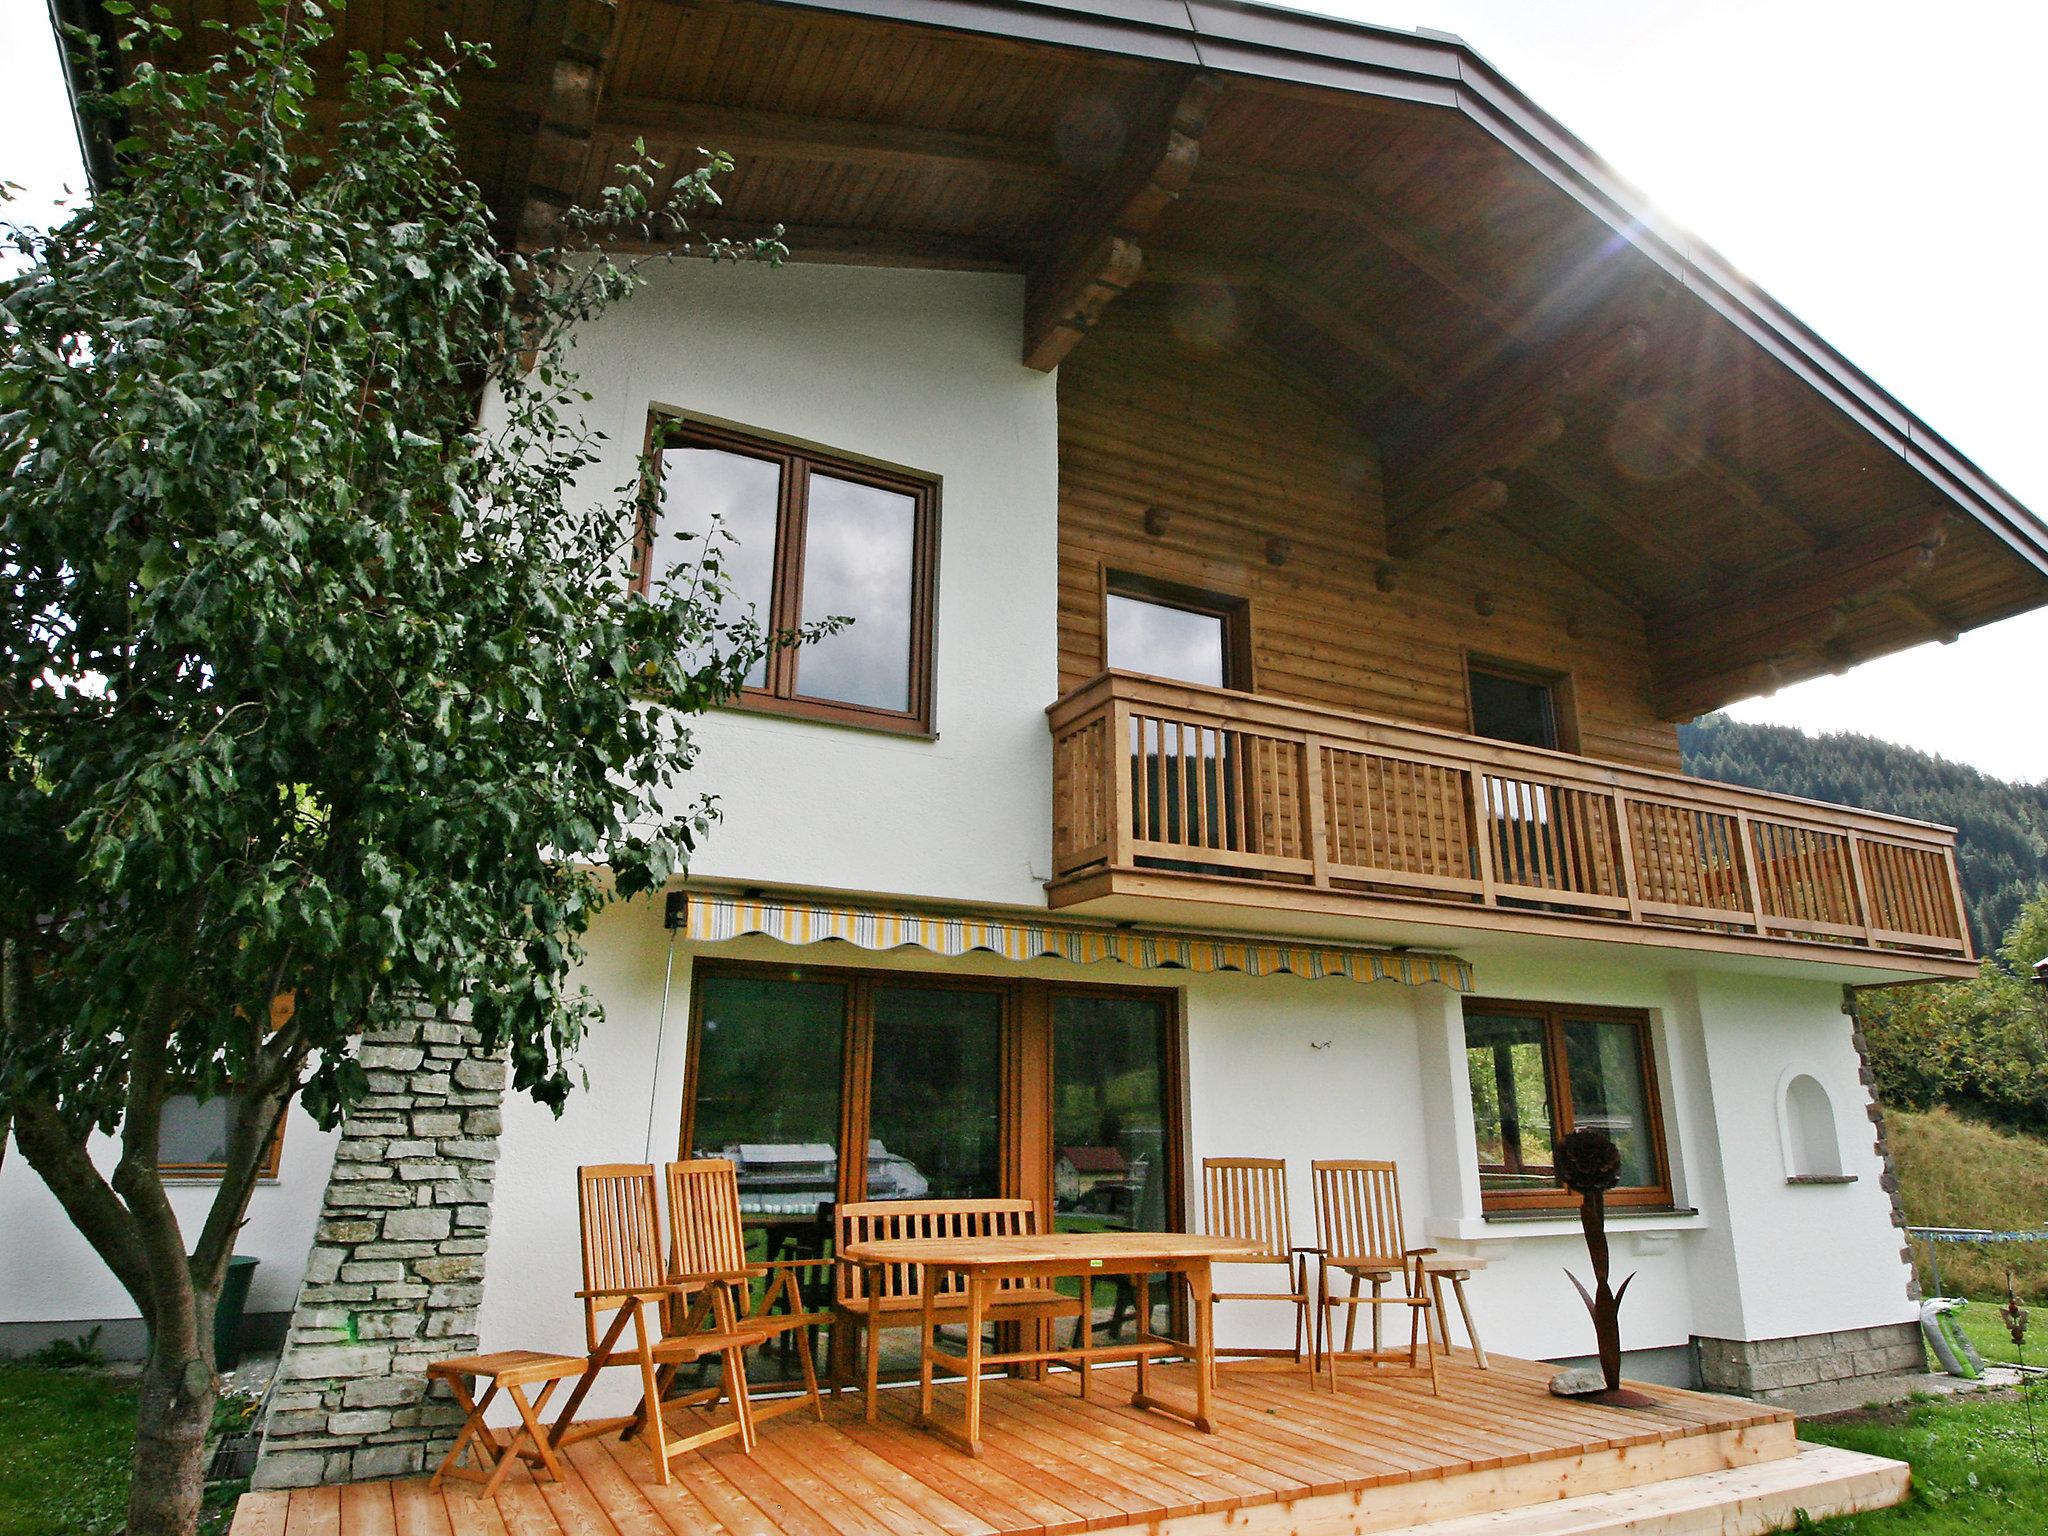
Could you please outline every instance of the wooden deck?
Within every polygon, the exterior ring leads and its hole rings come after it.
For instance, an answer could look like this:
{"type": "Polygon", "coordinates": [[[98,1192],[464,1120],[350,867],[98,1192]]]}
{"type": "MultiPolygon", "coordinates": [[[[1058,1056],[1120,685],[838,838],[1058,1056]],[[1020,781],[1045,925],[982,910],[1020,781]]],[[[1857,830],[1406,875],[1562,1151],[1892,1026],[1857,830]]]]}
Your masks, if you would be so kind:
{"type": "MultiPolygon", "coordinates": [[[[608,1437],[575,1446],[569,1482],[537,1485],[521,1469],[489,1504],[465,1486],[432,1492],[424,1479],[250,1494],[241,1501],[232,1536],[917,1536],[1048,1536],[1068,1532],[1143,1529],[1155,1536],[1217,1531],[1378,1530],[1625,1489],[1779,1460],[1797,1452],[1791,1415],[1747,1402],[1655,1387],[1656,1409],[1617,1410],[1552,1399],[1544,1389],[1552,1367],[1496,1357],[1494,1370],[1480,1373],[1462,1356],[1446,1369],[1441,1399],[1413,1379],[1347,1383],[1335,1398],[1293,1371],[1226,1365],[1214,1436],[1125,1406],[1126,1373],[1102,1372],[1092,1403],[1079,1400],[1073,1377],[990,1383],[986,1396],[986,1455],[971,1460],[910,1423],[914,1393],[887,1391],[880,1423],[863,1424],[855,1395],[831,1403],[823,1425],[795,1414],[768,1425],[751,1459],[726,1444],[680,1460],[674,1484],[656,1486],[644,1451],[608,1437]]],[[[1158,1373],[1167,1389],[1186,1389],[1186,1366],[1167,1366],[1158,1373]]],[[[941,1387],[940,1411],[958,1412],[960,1388],[941,1387]]]]}

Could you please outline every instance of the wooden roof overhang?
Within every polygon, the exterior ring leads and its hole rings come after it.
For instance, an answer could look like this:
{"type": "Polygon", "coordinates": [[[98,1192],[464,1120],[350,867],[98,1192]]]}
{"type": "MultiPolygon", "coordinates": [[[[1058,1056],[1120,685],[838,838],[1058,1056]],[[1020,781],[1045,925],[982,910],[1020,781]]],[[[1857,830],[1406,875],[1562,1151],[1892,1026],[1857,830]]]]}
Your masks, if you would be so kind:
{"type": "MultiPolygon", "coordinates": [[[[509,241],[544,240],[561,208],[593,197],[638,140],[673,167],[704,146],[729,150],[739,163],[708,233],[756,234],[780,222],[796,259],[1023,272],[1028,280],[1022,360],[1051,369],[1123,307],[1174,303],[1214,317],[1210,341],[1262,349],[1274,366],[1380,444],[1386,500],[1383,558],[1396,581],[1402,558],[1479,525],[1504,525],[1643,617],[1660,715],[1680,717],[2048,603],[2048,529],[1937,434],[1710,250],[1657,216],[1643,197],[1462,42],[1215,0],[1126,0],[1099,8],[1038,0],[386,0],[345,12],[337,47],[376,51],[446,31],[491,42],[500,68],[475,84],[457,134],[509,241]]],[[[187,26],[205,15],[247,20],[248,0],[171,0],[187,26]]],[[[95,0],[51,0],[61,15],[93,24],[95,0]]],[[[1360,518],[1366,545],[1382,538],[1377,519],[1360,518]]]]}

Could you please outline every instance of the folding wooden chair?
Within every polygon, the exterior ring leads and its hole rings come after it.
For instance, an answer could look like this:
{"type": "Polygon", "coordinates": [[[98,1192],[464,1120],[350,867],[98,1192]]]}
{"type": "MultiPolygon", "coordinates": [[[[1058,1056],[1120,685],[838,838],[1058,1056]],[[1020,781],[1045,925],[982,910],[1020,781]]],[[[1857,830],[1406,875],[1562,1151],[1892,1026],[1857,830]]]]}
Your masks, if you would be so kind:
{"type": "Polygon", "coordinates": [[[1319,1313],[1323,1339],[1322,1357],[1332,1391],[1336,1390],[1338,1358],[1371,1363],[1375,1369],[1397,1365],[1428,1376],[1434,1394],[1440,1392],[1429,1288],[1425,1281],[1424,1261],[1435,1249],[1406,1247],[1396,1167],[1391,1161],[1337,1160],[1311,1163],[1318,1242],[1324,1253],[1319,1272],[1319,1313]],[[1381,1310],[1389,1307],[1406,1308],[1411,1316],[1410,1338],[1406,1353],[1382,1347],[1381,1310]],[[1372,1346],[1368,1351],[1354,1348],[1358,1307],[1371,1309],[1372,1346]],[[1332,1296],[1329,1285],[1333,1268],[1350,1277],[1349,1296],[1332,1296]],[[1333,1313],[1340,1306],[1347,1308],[1343,1347],[1337,1347],[1333,1313]],[[1398,1275],[1403,1292],[1387,1296],[1385,1289],[1398,1275]],[[1361,1283],[1370,1283],[1371,1295],[1360,1296],[1361,1283]]]}
{"type": "Polygon", "coordinates": [[[1228,1262],[1286,1266],[1288,1289],[1277,1291],[1217,1292],[1212,1295],[1212,1319],[1214,1304],[1226,1301],[1287,1302],[1296,1308],[1293,1348],[1218,1346],[1219,1352],[1236,1357],[1283,1358],[1315,1368],[1319,1332],[1312,1324],[1307,1258],[1317,1250],[1293,1246],[1284,1160],[1256,1158],[1208,1158],[1203,1161],[1205,1234],[1245,1239],[1259,1244],[1257,1255],[1228,1262]]]}
{"type": "Polygon", "coordinates": [[[655,1170],[650,1164],[589,1165],[578,1169],[584,1290],[577,1292],[585,1307],[589,1362],[550,1438],[555,1448],[619,1428],[629,1440],[644,1430],[658,1483],[670,1482],[670,1462],[680,1453],[732,1436],[750,1453],[756,1444],[755,1421],[746,1385],[744,1350],[767,1336],[761,1324],[741,1318],[736,1296],[754,1277],[743,1267],[720,1273],[696,1272],[685,1281],[670,1279],[665,1272],[657,1220],[655,1170]],[[721,1384],[677,1400],[708,1419],[722,1396],[731,1396],[732,1418],[687,1435],[672,1436],[662,1414],[664,1397],[678,1367],[715,1354],[722,1359],[721,1384]],[[613,1364],[638,1367],[643,1389],[639,1407],[627,1417],[574,1424],[575,1413],[600,1370],[613,1364]],[[629,1323],[633,1332],[630,1348],[621,1342],[629,1323]],[[599,1318],[608,1312],[611,1319],[600,1336],[599,1318]]]}
{"type": "Polygon", "coordinates": [[[670,1280],[691,1295],[705,1284],[696,1277],[746,1273],[751,1279],[739,1293],[741,1327],[761,1330],[764,1342],[795,1333],[802,1367],[803,1395],[752,1406],[755,1424],[808,1403],[820,1421],[824,1411],[812,1359],[811,1329],[829,1324],[830,1314],[806,1312],[799,1283],[799,1270],[827,1266],[830,1261],[818,1259],[748,1261],[734,1162],[724,1157],[676,1161],[666,1165],[670,1229],[670,1280]],[[765,1280],[762,1296],[754,1301],[753,1283],[765,1280]],[[785,1312],[774,1311],[779,1299],[788,1306],[785,1312]]]}

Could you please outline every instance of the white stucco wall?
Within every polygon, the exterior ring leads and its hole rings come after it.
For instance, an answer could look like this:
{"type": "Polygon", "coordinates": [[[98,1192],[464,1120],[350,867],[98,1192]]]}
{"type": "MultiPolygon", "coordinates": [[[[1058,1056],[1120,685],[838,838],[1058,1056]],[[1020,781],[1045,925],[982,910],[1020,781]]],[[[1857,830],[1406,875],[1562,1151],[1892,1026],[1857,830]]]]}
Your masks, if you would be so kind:
{"type": "MultiPolygon", "coordinates": [[[[1443,988],[1131,971],[1116,965],[1011,964],[983,955],[945,962],[913,950],[878,956],[837,943],[798,949],[759,939],[721,945],[678,945],[664,1018],[662,999],[667,940],[655,902],[610,911],[593,932],[589,975],[610,1016],[580,1055],[587,1082],[558,1120],[524,1100],[509,1099],[483,1317],[484,1347],[581,1347],[574,1183],[577,1164],[615,1160],[661,1162],[676,1155],[692,966],[696,956],[1036,977],[1108,985],[1184,986],[1191,1174],[1205,1155],[1287,1157],[1296,1242],[1313,1241],[1309,1162],[1317,1157],[1390,1157],[1400,1164],[1410,1241],[1480,1254],[1490,1265],[1469,1290],[1488,1347],[1527,1357],[1589,1354],[1591,1328],[1563,1270],[1588,1271],[1576,1218],[1487,1223],[1479,1209],[1458,1000],[1443,988]]],[[[1655,951],[1632,951],[1607,966],[1491,961],[1479,966],[1479,991],[1491,997],[1602,1003],[1650,1010],[1678,1202],[1699,1214],[1613,1217],[1614,1278],[1637,1272],[1622,1313],[1628,1350],[1684,1349],[1693,1335],[1762,1338],[1907,1321],[1913,1316],[1837,988],[1829,984],[1669,972],[1655,951]],[[1834,1099],[1849,1185],[1787,1186],[1775,1108],[1782,1078],[1791,1067],[1819,1077],[1834,1099]]],[[[1243,1343],[1286,1343],[1292,1318],[1285,1309],[1242,1304],[1225,1309],[1218,1336],[1243,1343]]],[[[1218,1271],[1219,1286],[1269,1287],[1271,1271],[1218,1271]]],[[[620,1372],[611,1397],[631,1395],[620,1372]]]]}
{"type": "MultiPolygon", "coordinates": [[[[69,1336],[96,1322],[137,1318],[137,1309],[9,1139],[0,1180],[0,1324],[79,1325],[58,1330],[69,1336]]],[[[322,1131],[296,1106],[288,1118],[278,1179],[264,1181],[252,1192],[247,1219],[233,1251],[259,1259],[248,1303],[250,1313],[288,1312],[296,1296],[338,1135],[322,1131]]],[[[217,1187],[209,1181],[174,1185],[169,1195],[188,1243],[196,1240],[217,1187]]],[[[110,1172],[119,1154],[115,1141],[96,1137],[93,1154],[103,1172],[110,1172]]]]}
{"type": "Polygon", "coordinates": [[[649,287],[580,338],[575,361],[596,400],[588,420],[608,435],[611,453],[590,484],[608,488],[631,480],[651,405],[659,404],[940,476],[934,740],[729,711],[701,721],[702,783],[715,788],[727,817],[693,866],[700,876],[1005,904],[1042,904],[1051,853],[1051,746],[1042,711],[1057,697],[1057,430],[1054,379],[1020,365],[1022,280],[1012,276],[796,265],[775,269],[684,262],[655,272],[649,287]]]}

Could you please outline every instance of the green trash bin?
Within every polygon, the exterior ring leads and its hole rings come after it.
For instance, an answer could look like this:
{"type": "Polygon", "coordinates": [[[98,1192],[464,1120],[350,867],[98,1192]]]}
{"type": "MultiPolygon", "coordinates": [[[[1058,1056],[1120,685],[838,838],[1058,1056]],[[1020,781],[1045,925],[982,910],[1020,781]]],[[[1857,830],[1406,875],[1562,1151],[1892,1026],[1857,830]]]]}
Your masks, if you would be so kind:
{"type": "Polygon", "coordinates": [[[253,1257],[236,1255],[230,1258],[216,1306],[213,1338],[216,1368],[224,1373],[239,1364],[241,1328],[253,1273],[259,1261],[253,1257]]]}

